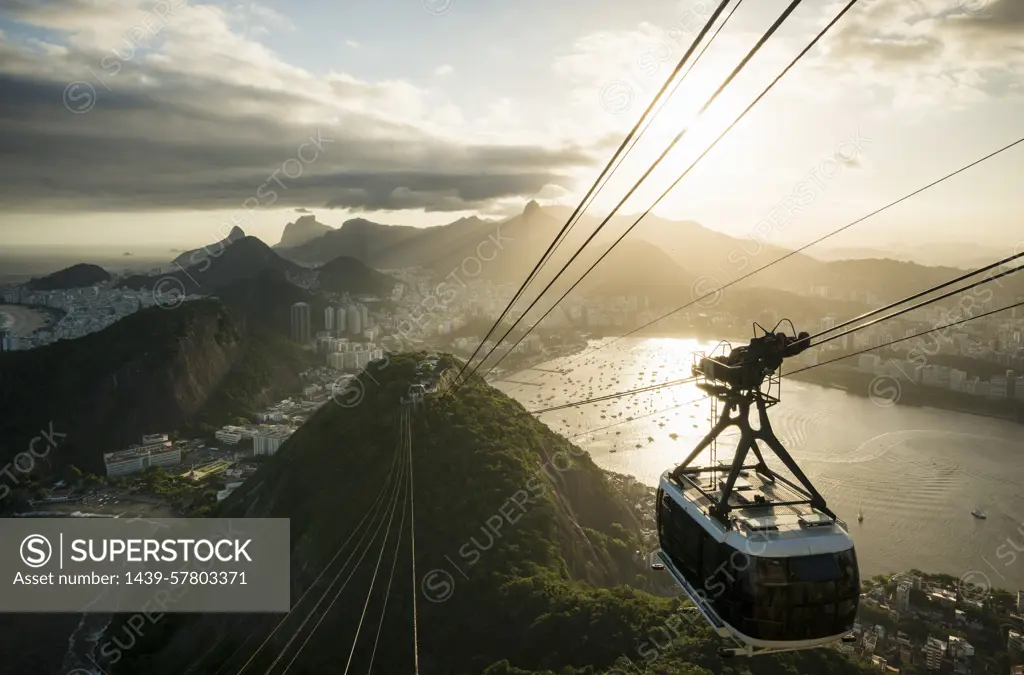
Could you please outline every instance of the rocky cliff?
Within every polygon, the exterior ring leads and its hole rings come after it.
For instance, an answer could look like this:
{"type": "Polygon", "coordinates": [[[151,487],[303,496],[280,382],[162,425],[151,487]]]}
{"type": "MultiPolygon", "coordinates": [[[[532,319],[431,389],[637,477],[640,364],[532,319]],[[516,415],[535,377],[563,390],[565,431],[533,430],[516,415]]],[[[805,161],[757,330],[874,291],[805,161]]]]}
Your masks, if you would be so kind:
{"type": "Polygon", "coordinates": [[[102,453],[127,447],[148,433],[170,432],[191,424],[208,405],[217,401],[219,392],[248,369],[254,337],[242,316],[226,308],[219,300],[189,301],[176,309],[151,308],[132,315],[102,331],[74,340],[61,341],[39,349],[0,354],[0,369],[4,374],[0,388],[0,407],[5,410],[0,431],[8,457],[27,449],[30,442],[43,430],[52,429],[61,434],[59,446],[46,461],[69,462],[94,473],[103,474],[102,453]]]}

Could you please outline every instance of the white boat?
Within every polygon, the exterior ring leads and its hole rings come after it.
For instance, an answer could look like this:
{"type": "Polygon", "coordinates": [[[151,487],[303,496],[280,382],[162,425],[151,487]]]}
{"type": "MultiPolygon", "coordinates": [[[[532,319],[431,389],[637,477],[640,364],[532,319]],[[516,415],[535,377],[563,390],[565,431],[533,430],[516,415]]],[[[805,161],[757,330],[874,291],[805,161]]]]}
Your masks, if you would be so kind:
{"type": "Polygon", "coordinates": [[[980,509],[976,509],[971,512],[973,516],[979,519],[986,519],[987,517],[985,513],[980,509]]]}

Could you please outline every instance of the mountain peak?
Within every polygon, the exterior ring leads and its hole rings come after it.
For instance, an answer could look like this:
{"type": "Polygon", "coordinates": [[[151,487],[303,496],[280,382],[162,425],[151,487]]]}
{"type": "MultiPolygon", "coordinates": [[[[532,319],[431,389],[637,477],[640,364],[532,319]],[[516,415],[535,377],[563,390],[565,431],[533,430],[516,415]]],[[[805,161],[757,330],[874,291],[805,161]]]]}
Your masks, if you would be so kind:
{"type": "Polygon", "coordinates": [[[174,259],[173,264],[179,267],[186,267],[197,264],[204,260],[214,251],[216,256],[228,246],[238,241],[247,237],[244,231],[237,225],[232,228],[227,237],[222,240],[211,245],[207,245],[196,249],[183,252],[174,259]]]}
{"type": "Polygon", "coordinates": [[[522,214],[527,217],[530,217],[542,211],[540,204],[536,200],[532,200],[527,203],[522,214]]]}
{"type": "Polygon", "coordinates": [[[330,226],[317,222],[315,214],[301,215],[295,222],[287,224],[283,230],[281,240],[277,246],[283,248],[291,248],[300,246],[324,235],[334,230],[330,226]]]}

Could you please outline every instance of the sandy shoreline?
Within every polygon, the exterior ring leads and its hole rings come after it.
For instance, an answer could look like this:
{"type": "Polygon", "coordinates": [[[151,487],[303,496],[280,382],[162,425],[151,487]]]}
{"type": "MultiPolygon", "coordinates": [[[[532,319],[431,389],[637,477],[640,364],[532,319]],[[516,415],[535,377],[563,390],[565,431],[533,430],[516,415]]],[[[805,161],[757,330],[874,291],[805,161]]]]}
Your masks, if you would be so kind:
{"type": "Polygon", "coordinates": [[[26,337],[48,324],[48,317],[42,312],[33,308],[22,305],[0,305],[0,329],[8,330],[11,335],[18,337],[26,337]]]}

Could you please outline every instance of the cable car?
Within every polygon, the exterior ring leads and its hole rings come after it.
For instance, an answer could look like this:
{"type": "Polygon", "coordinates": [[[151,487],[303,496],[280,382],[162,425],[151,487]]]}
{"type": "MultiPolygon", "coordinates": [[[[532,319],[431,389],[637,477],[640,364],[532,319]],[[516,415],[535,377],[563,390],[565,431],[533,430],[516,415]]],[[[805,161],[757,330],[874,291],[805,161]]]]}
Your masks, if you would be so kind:
{"type": "Polygon", "coordinates": [[[764,330],[765,335],[723,357],[698,355],[692,371],[703,380],[696,385],[712,395],[712,429],[680,465],[663,473],[658,486],[656,514],[662,561],[673,578],[716,632],[736,645],[719,651],[723,657],[811,649],[839,641],[849,642],[859,603],[860,580],[854,544],[844,522],[837,518],[774,434],[766,410],[777,402],[781,361],[810,346],[805,333],[795,337],[764,330]],[[716,462],[717,437],[731,426],[739,427],[740,437],[732,463],[716,462]],[[772,450],[788,471],[793,480],[766,465],[759,443],[772,450]],[[710,450],[712,461],[706,466],[691,465],[706,448],[710,450]],[[753,430],[749,419],[755,410],[760,424],[753,430]],[[751,452],[757,461],[746,462],[751,452]]]}

